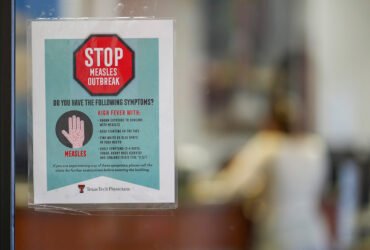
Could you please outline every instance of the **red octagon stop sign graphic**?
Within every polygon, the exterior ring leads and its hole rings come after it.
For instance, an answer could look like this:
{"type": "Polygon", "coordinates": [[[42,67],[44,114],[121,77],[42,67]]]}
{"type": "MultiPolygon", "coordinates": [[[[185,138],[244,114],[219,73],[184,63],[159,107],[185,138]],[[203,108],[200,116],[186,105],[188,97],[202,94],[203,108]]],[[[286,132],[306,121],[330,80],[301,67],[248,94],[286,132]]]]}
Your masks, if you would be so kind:
{"type": "Polygon", "coordinates": [[[134,77],[134,51],[121,39],[116,35],[91,35],[74,53],[74,79],[92,95],[117,95],[134,77]]]}

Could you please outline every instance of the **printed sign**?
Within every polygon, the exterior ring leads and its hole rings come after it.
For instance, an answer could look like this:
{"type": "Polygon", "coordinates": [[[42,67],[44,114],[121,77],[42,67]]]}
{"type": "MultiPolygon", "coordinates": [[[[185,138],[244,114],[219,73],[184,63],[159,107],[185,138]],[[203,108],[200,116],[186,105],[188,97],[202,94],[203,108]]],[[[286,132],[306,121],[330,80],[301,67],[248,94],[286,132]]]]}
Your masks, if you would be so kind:
{"type": "Polygon", "coordinates": [[[134,77],[134,51],[121,39],[116,35],[92,35],[74,52],[74,74],[75,80],[81,84],[91,95],[117,95],[134,77]]]}
{"type": "Polygon", "coordinates": [[[168,20],[66,20],[64,21],[35,21],[31,23],[32,45],[32,82],[33,146],[34,204],[66,204],[133,203],[138,204],[175,203],[175,184],[173,118],[173,22],[168,20]]]}

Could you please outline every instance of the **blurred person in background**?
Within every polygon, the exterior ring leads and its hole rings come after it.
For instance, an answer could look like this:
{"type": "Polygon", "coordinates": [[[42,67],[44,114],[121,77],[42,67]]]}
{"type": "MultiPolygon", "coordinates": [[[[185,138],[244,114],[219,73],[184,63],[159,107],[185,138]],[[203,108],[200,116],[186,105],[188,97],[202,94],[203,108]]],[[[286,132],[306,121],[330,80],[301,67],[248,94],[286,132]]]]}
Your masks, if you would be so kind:
{"type": "Polygon", "coordinates": [[[240,151],[233,158],[230,163],[213,178],[195,183],[193,189],[196,199],[203,202],[226,202],[242,198],[249,207],[253,197],[259,196],[259,202],[255,202],[252,214],[253,220],[256,226],[254,249],[263,250],[329,250],[328,233],[320,208],[327,167],[327,150],[324,141],[318,136],[307,131],[301,106],[301,100],[287,90],[288,86],[287,72],[288,62],[284,62],[276,71],[270,98],[270,111],[263,129],[250,139],[240,151]]]}

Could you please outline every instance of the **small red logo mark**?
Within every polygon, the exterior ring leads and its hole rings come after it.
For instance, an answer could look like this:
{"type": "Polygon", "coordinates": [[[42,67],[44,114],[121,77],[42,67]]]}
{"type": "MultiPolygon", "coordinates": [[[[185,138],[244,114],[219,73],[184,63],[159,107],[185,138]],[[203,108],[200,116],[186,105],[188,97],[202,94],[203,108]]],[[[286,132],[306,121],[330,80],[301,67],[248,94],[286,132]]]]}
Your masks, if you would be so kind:
{"type": "Polygon", "coordinates": [[[83,184],[79,184],[78,187],[80,191],[80,193],[84,193],[84,191],[85,185],[83,184]]]}

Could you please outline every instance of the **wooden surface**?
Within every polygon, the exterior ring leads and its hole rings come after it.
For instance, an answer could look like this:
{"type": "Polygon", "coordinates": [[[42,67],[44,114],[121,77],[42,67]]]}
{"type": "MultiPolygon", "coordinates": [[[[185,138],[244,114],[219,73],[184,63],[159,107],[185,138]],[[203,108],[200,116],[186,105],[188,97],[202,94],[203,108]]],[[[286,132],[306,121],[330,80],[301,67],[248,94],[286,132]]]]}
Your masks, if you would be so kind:
{"type": "Polygon", "coordinates": [[[145,250],[150,249],[163,250],[191,250],[248,249],[250,230],[250,224],[243,218],[241,208],[232,206],[201,206],[203,207],[182,208],[175,211],[172,215],[160,216],[96,216],[66,215],[35,212],[31,210],[21,209],[16,210],[16,250],[22,250],[125,250],[145,250]]]}

